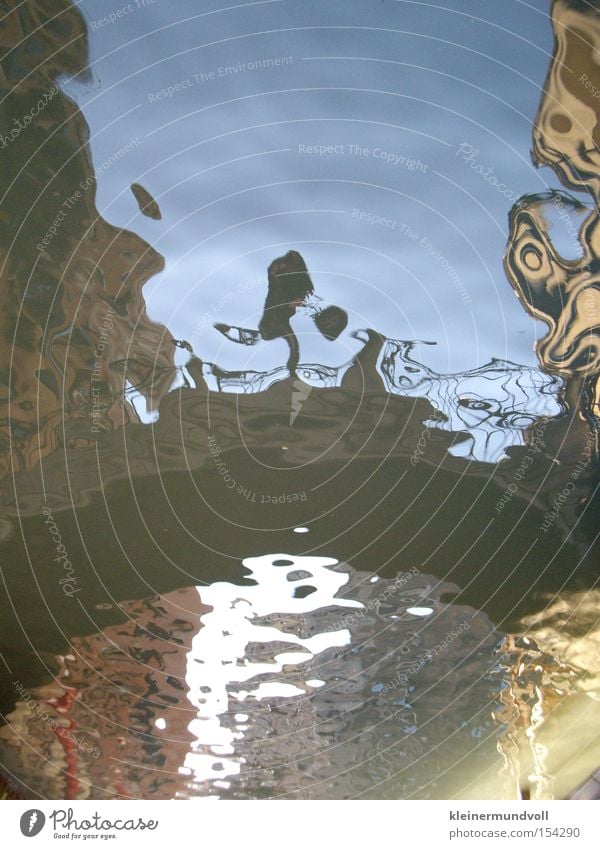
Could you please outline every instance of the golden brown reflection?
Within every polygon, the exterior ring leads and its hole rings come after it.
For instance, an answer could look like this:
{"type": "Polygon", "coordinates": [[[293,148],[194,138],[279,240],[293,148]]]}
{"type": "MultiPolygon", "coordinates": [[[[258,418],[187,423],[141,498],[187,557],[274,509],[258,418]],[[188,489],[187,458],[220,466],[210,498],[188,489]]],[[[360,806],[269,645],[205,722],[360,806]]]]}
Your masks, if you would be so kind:
{"type": "Polygon", "coordinates": [[[600,716],[600,630],[599,626],[600,590],[591,589],[583,592],[549,596],[545,607],[536,613],[523,618],[522,624],[527,637],[508,637],[505,642],[507,657],[511,658],[508,686],[501,695],[502,708],[496,712],[497,719],[506,724],[508,731],[499,741],[499,749],[506,761],[505,771],[517,787],[528,790],[530,798],[544,799],[564,796],[589,773],[596,771],[600,760],[600,742],[598,738],[598,720],[600,716]],[[573,759],[573,749],[576,745],[583,757],[573,759]]]}
{"type": "MultiPolygon", "coordinates": [[[[585,419],[597,458],[600,411],[600,223],[597,204],[600,197],[600,73],[596,59],[600,45],[600,6],[575,0],[553,0],[552,13],[555,47],[534,129],[534,161],[539,165],[549,165],[566,187],[587,191],[594,202],[590,211],[573,197],[560,192],[524,196],[511,212],[509,241],[504,263],[508,279],[528,312],[547,323],[549,330],[536,346],[542,368],[566,377],[565,397],[571,409],[585,419]],[[569,231],[578,235],[582,257],[565,260],[552,242],[547,226],[552,212],[558,210],[569,231]]],[[[524,632],[560,664],[554,670],[534,657],[532,674],[531,646],[508,636],[506,646],[516,653],[511,684],[503,696],[504,708],[510,731],[499,743],[510,773],[532,798],[547,798],[553,794],[553,770],[547,761],[562,759],[562,770],[577,784],[560,738],[549,750],[546,729],[562,711],[565,727],[574,720],[580,728],[589,728],[587,769],[597,768],[599,756],[594,723],[597,713],[588,701],[565,700],[564,671],[579,671],[577,687],[599,700],[597,661],[599,600],[597,590],[549,596],[546,607],[522,620],[524,632]]],[[[567,438],[575,445],[580,440],[573,429],[567,438]]],[[[570,789],[564,778],[559,793],[570,789]]]]}
{"type": "Polygon", "coordinates": [[[549,326],[549,332],[538,344],[537,350],[542,366],[552,372],[561,372],[572,377],[570,394],[573,402],[591,415],[591,427],[597,431],[600,394],[597,377],[600,367],[600,224],[597,207],[600,196],[600,98],[600,73],[596,59],[600,43],[600,10],[598,3],[575,0],[553,0],[552,13],[555,47],[534,129],[534,159],[537,165],[550,165],[565,187],[588,192],[594,204],[580,229],[578,218],[585,208],[579,200],[559,192],[542,195],[526,195],[511,213],[509,243],[505,263],[508,278],[527,310],[549,326]],[[545,211],[552,207],[558,210],[569,231],[578,235],[582,251],[581,259],[568,261],[562,258],[548,237],[545,211]]]}
{"type": "Polygon", "coordinates": [[[600,90],[600,70],[597,59],[600,48],[600,6],[596,0],[554,0],[552,7],[552,23],[555,40],[555,47],[533,133],[533,153],[536,164],[551,166],[566,187],[589,191],[596,202],[600,196],[600,101],[597,94],[600,90]]]}

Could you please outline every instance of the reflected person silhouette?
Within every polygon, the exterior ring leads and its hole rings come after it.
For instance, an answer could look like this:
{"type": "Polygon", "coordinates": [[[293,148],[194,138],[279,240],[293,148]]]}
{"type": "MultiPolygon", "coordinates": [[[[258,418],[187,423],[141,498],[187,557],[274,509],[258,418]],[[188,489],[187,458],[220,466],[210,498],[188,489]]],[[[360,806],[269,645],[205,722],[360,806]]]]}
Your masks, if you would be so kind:
{"type": "Polygon", "coordinates": [[[298,251],[290,250],[287,254],[272,261],[267,272],[268,290],[262,316],[257,330],[235,327],[220,323],[215,324],[215,328],[231,341],[247,345],[256,344],[260,339],[270,341],[280,338],[286,339],[290,352],[286,368],[291,376],[296,376],[300,353],[298,339],[290,324],[291,319],[299,309],[303,308],[310,313],[316,327],[323,336],[330,341],[336,340],[346,327],[348,322],[347,313],[339,307],[333,306],[322,308],[315,294],[314,287],[304,259],[298,251]]]}

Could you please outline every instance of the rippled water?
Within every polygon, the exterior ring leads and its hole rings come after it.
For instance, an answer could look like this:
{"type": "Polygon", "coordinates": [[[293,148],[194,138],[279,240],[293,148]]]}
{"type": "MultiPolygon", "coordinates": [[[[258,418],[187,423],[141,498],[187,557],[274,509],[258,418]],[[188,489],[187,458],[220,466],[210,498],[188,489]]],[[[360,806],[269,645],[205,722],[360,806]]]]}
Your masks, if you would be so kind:
{"type": "Polygon", "coordinates": [[[498,8],[460,0],[446,8],[426,2],[252,2],[221,9],[209,2],[141,0],[109,10],[103,2],[6,2],[0,39],[1,125],[2,398],[0,472],[1,620],[0,759],[3,781],[25,798],[562,798],[598,767],[598,389],[599,355],[598,128],[600,15],[595,5],[555,0],[550,10],[509,2],[498,8]]]}

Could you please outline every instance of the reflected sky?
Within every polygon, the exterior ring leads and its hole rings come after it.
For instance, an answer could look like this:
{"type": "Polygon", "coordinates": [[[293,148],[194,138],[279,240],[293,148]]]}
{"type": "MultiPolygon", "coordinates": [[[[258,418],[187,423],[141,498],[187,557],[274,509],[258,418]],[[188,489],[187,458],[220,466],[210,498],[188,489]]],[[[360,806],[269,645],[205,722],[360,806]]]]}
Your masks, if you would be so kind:
{"type": "MultiPolygon", "coordinates": [[[[256,327],[262,303],[263,272],[272,257],[294,247],[303,253],[324,300],[342,304],[351,315],[347,331],[331,346],[308,334],[305,359],[338,366],[360,347],[350,334],[357,329],[371,326],[392,337],[437,340],[438,347],[428,352],[431,366],[444,372],[474,367],[495,356],[533,365],[533,341],[544,329],[525,315],[505,283],[500,259],[506,241],[508,211],[525,187],[539,192],[557,184],[549,169],[535,170],[529,156],[532,125],[553,43],[547,14],[523,4],[513,4],[510,29],[505,26],[503,9],[472,2],[454,2],[452,11],[421,2],[268,2],[241,4],[225,10],[184,0],[174,9],[160,0],[141,8],[135,4],[114,23],[104,20],[111,10],[96,0],[79,4],[90,26],[94,84],[65,86],[86,112],[98,182],[98,208],[110,222],[135,229],[166,257],[166,268],[144,288],[150,316],[165,322],[176,338],[191,339],[197,355],[231,369],[240,368],[240,351],[227,346],[211,326],[214,321],[256,327]],[[159,203],[163,220],[144,218],[128,186],[138,181],[159,203]]],[[[275,348],[262,356],[258,351],[252,368],[272,367],[275,348]]]]}

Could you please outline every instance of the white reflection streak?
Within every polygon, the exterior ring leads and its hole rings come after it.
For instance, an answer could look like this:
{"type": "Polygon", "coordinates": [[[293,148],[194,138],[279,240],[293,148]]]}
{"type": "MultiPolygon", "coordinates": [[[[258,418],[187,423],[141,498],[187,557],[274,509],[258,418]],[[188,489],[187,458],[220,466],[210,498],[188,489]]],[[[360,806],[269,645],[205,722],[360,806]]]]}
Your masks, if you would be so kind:
{"type": "Polygon", "coordinates": [[[302,695],[314,689],[315,680],[306,681],[306,690],[281,680],[284,665],[305,663],[328,648],[349,645],[351,637],[347,629],[325,632],[304,638],[272,626],[253,623],[256,618],[279,614],[295,616],[329,607],[364,608],[359,601],[336,598],[336,594],[349,581],[349,575],[326,568],[337,564],[337,560],[327,557],[275,554],[244,559],[243,565],[251,570],[250,579],[256,581],[256,585],[243,587],[225,582],[217,582],[207,587],[197,588],[203,603],[213,610],[201,616],[202,626],[194,638],[187,658],[185,679],[189,689],[188,697],[198,713],[187,728],[196,738],[181,770],[184,775],[191,771],[195,781],[219,780],[218,786],[228,787],[222,779],[240,774],[243,757],[235,758],[235,741],[241,738],[248,725],[238,725],[239,730],[233,731],[221,724],[221,716],[229,711],[229,700],[266,699],[302,695]],[[253,662],[246,655],[250,644],[270,644],[290,643],[294,648],[289,651],[274,650],[265,662],[253,662]],[[259,682],[254,689],[230,689],[267,673],[272,680],[259,682]],[[293,597],[299,587],[315,588],[304,598],[293,597]],[[302,577],[292,575],[301,570],[302,577]]]}

